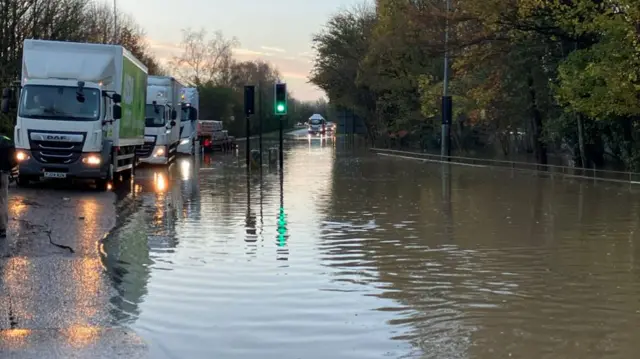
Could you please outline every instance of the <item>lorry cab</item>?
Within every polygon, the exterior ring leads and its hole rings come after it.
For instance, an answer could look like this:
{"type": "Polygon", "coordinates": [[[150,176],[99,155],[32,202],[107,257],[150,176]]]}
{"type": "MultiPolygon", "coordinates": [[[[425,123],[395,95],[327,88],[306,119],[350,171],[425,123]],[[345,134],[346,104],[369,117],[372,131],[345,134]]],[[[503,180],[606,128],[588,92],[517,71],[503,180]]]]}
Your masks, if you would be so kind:
{"type": "Polygon", "coordinates": [[[308,131],[309,135],[324,135],[326,132],[326,121],[322,116],[318,114],[315,114],[309,118],[308,123],[308,131]]]}
{"type": "Polygon", "coordinates": [[[181,107],[180,138],[180,142],[178,146],[178,152],[185,154],[194,154],[196,151],[197,133],[199,98],[197,88],[183,88],[181,96],[181,107]]]}
{"type": "Polygon", "coordinates": [[[157,77],[151,76],[147,88],[147,99],[145,107],[145,116],[144,149],[138,153],[142,162],[153,164],[160,164],[164,165],[168,164],[175,159],[176,152],[179,141],[179,136],[181,112],[180,103],[178,99],[180,88],[176,87],[177,82],[172,78],[166,77],[157,77]]]}

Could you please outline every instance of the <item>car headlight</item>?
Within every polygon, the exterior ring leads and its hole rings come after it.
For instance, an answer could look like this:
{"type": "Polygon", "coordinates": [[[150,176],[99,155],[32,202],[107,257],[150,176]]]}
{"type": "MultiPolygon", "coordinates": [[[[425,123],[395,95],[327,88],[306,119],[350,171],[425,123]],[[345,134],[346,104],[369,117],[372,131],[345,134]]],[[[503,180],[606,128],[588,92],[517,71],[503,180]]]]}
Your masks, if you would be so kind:
{"type": "Polygon", "coordinates": [[[99,155],[91,154],[89,155],[88,155],[82,159],[83,163],[90,165],[99,165],[101,162],[101,158],[99,155]]]}
{"type": "Polygon", "coordinates": [[[189,143],[190,141],[190,139],[186,138],[188,139],[183,139],[180,141],[180,145],[184,145],[189,143]]]}

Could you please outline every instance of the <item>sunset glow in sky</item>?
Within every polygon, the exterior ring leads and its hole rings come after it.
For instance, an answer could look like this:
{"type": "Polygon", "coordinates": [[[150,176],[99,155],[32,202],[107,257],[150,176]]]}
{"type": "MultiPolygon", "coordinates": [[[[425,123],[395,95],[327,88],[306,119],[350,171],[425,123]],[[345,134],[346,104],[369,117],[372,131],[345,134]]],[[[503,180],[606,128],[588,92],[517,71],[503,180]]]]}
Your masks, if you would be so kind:
{"type": "Polygon", "coordinates": [[[314,100],[324,95],[320,90],[307,82],[313,56],[311,39],[313,34],[319,31],[331,15],[341,10],[363,2],[363,0],[325,0],[321,1],[303,0],[186,0],[179,1],[158,0],[117,0],[117,6],[123,11],[134,16],[136,20],[146,31],[151,49],[160,59],[165,60],[180,52],[181,29],[188,28],[196,29],[205,28],[210,34],[221,29],[227,38],[236,37],[240,42],[240,47],[234,52],[239,60],[262,59],[275,65],[280,71],[295,97],[302,100],[314,100]]]}

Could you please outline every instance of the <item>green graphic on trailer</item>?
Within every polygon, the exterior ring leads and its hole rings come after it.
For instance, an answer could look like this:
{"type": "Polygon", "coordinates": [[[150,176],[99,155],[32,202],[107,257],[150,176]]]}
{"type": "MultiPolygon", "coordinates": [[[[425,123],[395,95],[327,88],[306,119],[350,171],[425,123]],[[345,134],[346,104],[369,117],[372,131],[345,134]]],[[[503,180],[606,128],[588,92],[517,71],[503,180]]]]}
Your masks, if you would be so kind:
{"type": "Polygon", "coordinates": [[[122,112],[122,117],[119,128],[120,134],[120,138],[138,138],[144,136],[145,121],[144,120],[146,96],[147,74],[129,59],[123,56],[123,77],[122,112]]]}

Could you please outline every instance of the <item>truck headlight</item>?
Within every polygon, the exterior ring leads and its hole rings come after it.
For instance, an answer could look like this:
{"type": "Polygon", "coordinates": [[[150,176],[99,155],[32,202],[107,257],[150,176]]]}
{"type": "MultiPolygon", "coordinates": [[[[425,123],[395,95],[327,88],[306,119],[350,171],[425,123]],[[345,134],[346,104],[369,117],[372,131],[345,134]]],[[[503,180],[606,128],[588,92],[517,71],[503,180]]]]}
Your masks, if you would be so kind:
{"type": "Polygon", "coordinates": [[[29,155],[26,152],[22,151],[17,151],[15,154],[16,160],[19,162],[25,161],[25,160],[29,159],[29,155]]]}
{"type": "Polygon", "coordinates": [[[157,157],[164,156],[165,152],[165,149],[162,147],[160,147],[155,150],[154,157],[157,157]]]}
{"type": "Polygon", "coordinates": [[[96,165],[100,165],[101,163],[101,158],[99,155],[91,154],[82,159],[83,163],[94,166],[96,165]]]}
{"type": "Polygon", "coordinates": [[[189,143],[190,141],[190,139],[186,138],[188,139],[183,139],[180,141],[180,145],[185,145],[189,143]]]}

